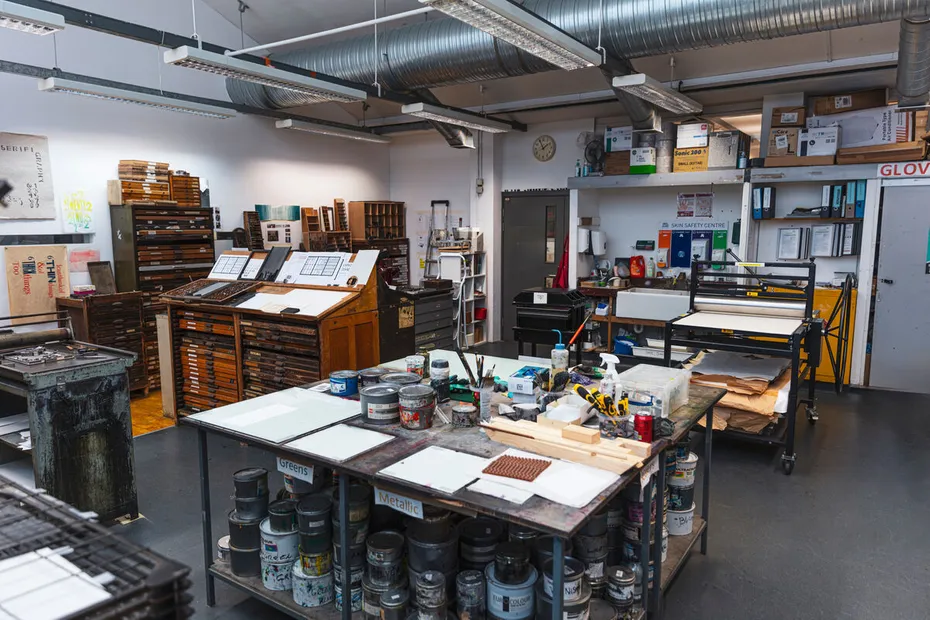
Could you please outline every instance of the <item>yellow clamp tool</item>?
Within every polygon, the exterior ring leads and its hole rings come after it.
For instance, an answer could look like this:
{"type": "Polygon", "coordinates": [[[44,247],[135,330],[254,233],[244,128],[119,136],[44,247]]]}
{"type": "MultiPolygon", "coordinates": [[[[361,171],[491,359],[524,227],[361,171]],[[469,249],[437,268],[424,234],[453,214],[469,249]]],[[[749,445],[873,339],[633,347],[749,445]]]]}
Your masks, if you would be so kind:
{"type": "Polygon", "coordinates": [[[613,417],[617,415],[617,411],[613,404],[612,398],[601,393],[597,390],[588,390],[582,386],[577,384],[573,387],[575,392],[598,410],[601,414],[613,417]]]}

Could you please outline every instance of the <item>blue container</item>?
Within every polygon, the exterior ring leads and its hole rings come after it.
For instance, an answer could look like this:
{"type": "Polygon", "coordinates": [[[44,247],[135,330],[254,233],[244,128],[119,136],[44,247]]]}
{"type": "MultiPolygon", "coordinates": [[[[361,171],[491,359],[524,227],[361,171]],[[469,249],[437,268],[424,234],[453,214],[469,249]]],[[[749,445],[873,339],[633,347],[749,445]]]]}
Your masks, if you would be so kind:
{"type": "Polygon", "coordinates": [[[634,343],[623,336],[618,336],[614,338],[613,349],[613,355],[632,355],[633,352],[632,347],[635,343],[634,343]]]}
{"type": "Polygon", "coordinates": [[[487,583],[486,610],[489,616],[499,620],[526,620],[533,617],[536,611],[534,586],[537,579],[537,572],[534,567],[530,567],[530,574],[524,583],[513,585],[505,584],[496,579],[495,572],[495,562],[487,564],[485,571],[487,583]]]}
{"type": "Polygon", "coordinates": [[[359,373],[355,371],[343,370],[345,371],[336,371],[330,374],[330,390],[332,395],[343,397],[350,397],[358,394],[359,386],[359,373]]]}

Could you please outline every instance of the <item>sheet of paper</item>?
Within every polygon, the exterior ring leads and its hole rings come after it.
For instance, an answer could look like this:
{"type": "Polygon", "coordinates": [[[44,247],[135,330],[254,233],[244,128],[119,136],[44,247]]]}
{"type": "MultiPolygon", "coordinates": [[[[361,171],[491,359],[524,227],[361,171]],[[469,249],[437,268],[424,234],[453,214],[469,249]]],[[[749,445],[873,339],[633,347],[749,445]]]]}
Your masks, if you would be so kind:
{"type": "Polygon", "coordinates": [[[259,258],[250,258],[240,276],[240,280],[254,280],[258,274],[265,260],[266,256],[263,256],[259,258]]]}
{"type": "Polygon", "coordinates": [[[801,229],[795,228],[781,228],[778,232],[778,242],[777,259],[799,259],[801,255],[801,229]]]}
{"type": "Polygon", "coordinates": [[[44,548],[0,561],[0,618],[6,613],[14,618],[54,619],[72,614],[111,597],[109,593],[90,576],[57,552],[44,548]]]}
{"type": "Polygon", "coordinates": [[[351,255],[337,252],[293,252],[281,270],[276,278],[276,282],[324,286],[336,284],[343,264],[348,260],[351,255]]]}
{"type": "Polygon", "coordinates": [[[736,330],[762,334],[789,335],[802,325],[802,320],[777,317],[758,316],[709,312],[698,312],[673,321],[677,325],[684,326],[736,330]]]}
{"type": "Polygon", "coordinates": [[[407,481],[418,485],[452,494],[477,479],[490,460],[447,449],[433,446],[418,452],[380,471],[378,475],[407,481]]]}
{"type": "Polygon", "coordinates": [[[228,252],[220,255],[207,278],[213,280],[227,280],[232,281],[237,280],[249,261],[249,253],[244,253],[228,252]]]}
{"type": "Polygon", "coordinates": [[[291,442],[286,446],[292,449],[338,462],[343,462],[395,439],[392,435],[346,425],[340,424],[291,442]]]}
{"type": "Polygon", "coordinates": [[[832,256],[833,252],[834,234],[835,227],[830,223],[829,225],[816,225],[811,227],[811,256],[818,257],[827,257],[832,256]]]}
{"type": "Polygon", "coordinates": [[[708,351],[702,358],[699,363],[692,367],[692,371],[699,374],[728,376],[745,379],[759,379],[771,381],[780,376],[790,363],[788,359],[724,351],[708,351]]]}
{"type": "Polygon", "coordinates": [[[380,251],[376,250],[362,250],[356,253],[354,261],[344,263],[336,282],[340,286],[350,285],[348,280],[355,278],[354,284],[359,284],[364,285],[369,279],[377,261],[380,251]]]}
{"type": "Polygon", "coordinates": [[[236,307],[238,308],[259,310],[268,305],[274,303],[280,303],[283,294],[257,293],[255,295],[239,303],[236,307]]]}
{"type": "Polygon", "coordinates": [[[479,493],[499,498],[517,504],[522,504],[529,500],[533,495],[533,493],[504,484],[498,483],[490,480],[480,479],[468,487],[469,490],[479,493]]]}

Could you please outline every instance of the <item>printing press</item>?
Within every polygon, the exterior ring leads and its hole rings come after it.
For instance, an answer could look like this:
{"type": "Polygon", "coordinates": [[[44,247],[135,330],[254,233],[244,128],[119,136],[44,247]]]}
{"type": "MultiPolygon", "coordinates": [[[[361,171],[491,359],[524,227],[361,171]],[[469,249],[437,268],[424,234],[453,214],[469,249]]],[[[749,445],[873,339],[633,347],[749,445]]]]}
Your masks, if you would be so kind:
{"type": "Polygon", "coordinates": [[[690,288],[690,311],[665,323],[665,364],[672,366],[671,351],[673,346],[737,352],[790,359],[790,387],[787,412],[772,435],[737,434],[742,438],[785,447],[781,459],[783,472],[790,476],[796,461],[794,442],[797,408],[802,403],[806,404],[808,421],[814,425],[818,419],[815,401],[815,372],[820,361],[823,321],[814,313],[815,265],[812,261],[801,263],[755,263],[712,261],[693,261],[690,288]],[[807,398],[800,398],[801,382],[808,379],[807,398]],[[739,273],[722,273],[720,268],[739,268],[739,273]],[[757,269],[774,269],[772,273],[760,274],[757,269]]]}
{"type": "Polygon", "coordinates": [[[134,519],[138,514],[131,422],[128,369],[134,362],[136,354],[74,340],[66,313],[42,313],[0,319],[16,323],[16,327],[41,324],[57,320],[60,328],[29,332],[14,332],[9,326],[0,328],[0,462],[7,462],[31,453],[36,487],[82,511],[95,513],[103,521],[129,514],[134,519]]]}

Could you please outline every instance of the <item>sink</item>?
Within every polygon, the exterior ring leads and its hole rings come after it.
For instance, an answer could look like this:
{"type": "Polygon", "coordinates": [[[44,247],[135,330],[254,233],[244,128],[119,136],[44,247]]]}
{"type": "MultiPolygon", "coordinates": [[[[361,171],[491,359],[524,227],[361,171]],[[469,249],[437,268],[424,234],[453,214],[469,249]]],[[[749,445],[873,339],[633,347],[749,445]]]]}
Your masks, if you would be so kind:
{"type": "Polygon", "coordinates": [[[615,316],[623,318],[664,321],[672,319],[687,312],[690,308],[690,296],[689,291],[645,288],[630,288],[622,291],[618,291],[615,306],[615,316]]]}

